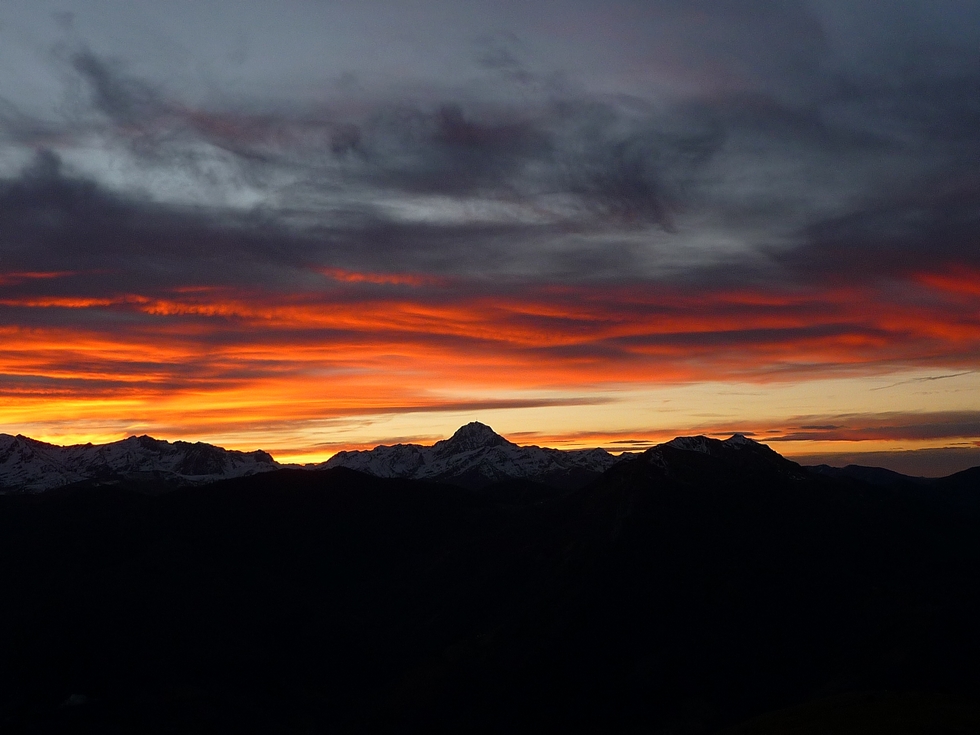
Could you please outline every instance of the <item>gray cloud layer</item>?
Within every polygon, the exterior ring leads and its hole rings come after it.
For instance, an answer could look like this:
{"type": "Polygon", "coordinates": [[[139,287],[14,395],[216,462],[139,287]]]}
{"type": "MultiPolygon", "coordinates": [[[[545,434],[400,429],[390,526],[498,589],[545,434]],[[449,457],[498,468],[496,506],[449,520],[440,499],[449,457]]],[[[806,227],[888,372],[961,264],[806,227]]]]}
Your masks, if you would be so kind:
{"type": "MultiPolygon", "coordinates": [[[[146,59],[104,52],[105,41],[84,39],[104,8],[80,4],[71,20],[49,19],[52,44],[35,50],[61,82],[60,114],[35,114],[31,94],[23,91],[0,106],[0,140],[11,161],[37,150],[35,160],[0,184],[0,267],[4,270],[89,270],[116,274],[90,283],[129,281],[131,289],[205,282],[279,288],[302,283],[310,266],[558,281],[649,279],[685,283],[805,283],[851,280],[960,266],[980,268],[980,178],[980,80],[978,11],[970,4],[891,3],[877,11],[832,2],[663,2],[653,4],[554,2],[532,9],[488,5],[468,19],[441,2],[421,5],[397,37],[381,26],[370,64],[354,47],[347,67],[318,68],[310,54],[324,10],[312,3],[268,27],[269,40],[293,28],[297,41],[265,72],[297,75],[285,89],[246,93],[248,76],[232,83],[233,72],[266,53],[259,26],[248,26],[239,61],[217,62],[201,49],[188,54],[210,64],[212,96],[191,83],[181,88],[188,62],[177,54],[199,32],[173,20],[167,40],[119,24],[123,48],[153,36],[146,59]],[[441,21],[458,23],[462,32],[396,72],[383,60],[402,60],[398,37],[417,50],[441,21]],[[573,49],[596,70],[590,73],[577,63],[573,49]],[[437,58],[458,62],[438,69],[437,58]],[[312,29],[297,30],[306,16],[312,29]]],[[[371,10],[331,9],[333,23],[368,33],[371,10]]],[[[30,12],[16,4],[3,34],[30,12]]],[[[257,20],[258,6],[246,5],[243,18],[257,20]]],[[[327,48],[324,63],[339,63],[327,48]]]]}

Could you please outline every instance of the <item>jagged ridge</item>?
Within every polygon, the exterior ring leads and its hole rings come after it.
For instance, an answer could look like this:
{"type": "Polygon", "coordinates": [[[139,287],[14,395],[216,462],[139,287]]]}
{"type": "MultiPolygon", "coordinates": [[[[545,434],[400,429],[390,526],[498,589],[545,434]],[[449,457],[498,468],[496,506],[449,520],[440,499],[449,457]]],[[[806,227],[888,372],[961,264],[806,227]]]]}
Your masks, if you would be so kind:
{"type": "Polygon", "coordinates": [[[0,490],[41,491],[82,481],[117,479],[156,479],[184,484],[203,483],[277,469],[278,465],[268,453],[262,451],[244,452],[228,450],[205,443],[170,442],[146,436],[133,436],[121,441],[100,445],[86,444],[61,447],[19,435],[15,436],[0,434],[0,490]]]}
{"type": "MultiPolygon", "coordinates": [[[[712,467],[719,472],[773,472],[788,478],[800,479],[811,473],[850,476],[849,469],[815,468],[805,469],[769,448],[738,433],[723,441],[703,436],[679,437],[638,454],[625,453],[615,456],[600,448],[585,450],[561,450],[536,446],[520,446],[504,438],[487,425],[474,421],[459,428],[451,437],[429,446],[413,444],[382,445],[367,451],[342,451],[321,465],[307,465],[306,470],[345,467],[378,477],[431,480],[477,489],[507,480],[528,480],[558,488],[580,488],[612,468],[638,462],[646,471],[675,478],[712,467]]],[[[172,484],[200,484],[283,468],[264,451],[243,452],[231,451],[205,443],[169,442],[143,435],[103,445],[86,444],[62,447],[21,436],[0,435],[0,492],[20,491],[37,492],[78,482],[122,479],[159,480],[172,484]]],[[[872,468],[863,468],[877,475],[885,473],[906,482],[928,482],[872,468]]]]}
{"type": "Polygon", "coordinates": [[[638,457],[629,453],[615,456],[602,449],[564,451],[534,446],[520,446],[509,441],[481,422],[471,422],[458,430],[452,437],[429,446],[412,444],[382,445],[371,450],[340,452],[321,466],[326,468],[346,467],[379,477],[435,480],[476,488],[507,480],[531,480],[552,486],[570,488],[584,485],[625,460],[635,459],[666,474],[683,472],[694,457],[704,455],[713,461],[749,469],[755,466],[790,476],[803,476],[805,471],[766,446],[737,433],[724,441],[703,436],[679,437],[651,448],[638,457]]]}
{"type": "Polygon", "coordinates": [[[809,475],[804,468],[779,454],[767,446],[739,434],[735,434],[728,439],[720,440],[703,436],[679,437],[645,451],[639,458],[644,466],[666,476],[679,477],[692,472],[696,477],[706,472],[736,473],[747,475],[762,473],[794,480],[803,480],[809,475]]]}

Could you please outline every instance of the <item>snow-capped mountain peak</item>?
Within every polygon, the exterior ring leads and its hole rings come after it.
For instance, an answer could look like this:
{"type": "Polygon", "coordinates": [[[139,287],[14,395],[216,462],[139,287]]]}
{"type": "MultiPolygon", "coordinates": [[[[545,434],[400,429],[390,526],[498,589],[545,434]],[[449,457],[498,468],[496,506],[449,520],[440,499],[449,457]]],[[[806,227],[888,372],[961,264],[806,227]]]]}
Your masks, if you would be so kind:
{"type": "Polygon", "coordinates": [[[579,486],[596,477],[617,462],[618,458],[601,449],[565,451],[534,446],[520,446],[511,442],[480,422],[472,422],[461,427],[449,438],[428,446],[414,444],[377,447],[373,450],[340,452],[321,466],[329,468],[342,466],[377,476],[435,480],[476,488],[511,479],[526,479],[561,487],[579,486]]]}
{"type": "Polygon", "coordinates": [[[499,446],[508,446],[513,447],[517,446],[498,434],[490,427],[482,423],[475,421],[461,427],[448,439],[437,442],[433,447],[439,454],[444,456],[499,446]]]}
{"type": "Polygon", "coordinates": [[[751,439],[740,433],[736,433],[722,442],[728,446],[737,448],[742,447],[761,446],[761,444],[752,439],[751,439]]]}
{"type": "Polygon", "coordinates": [[[666,445],[680,450],[700,452],[706,454],[711,454],[721,448],[731,448],[762,447],[763,445],[737,432],[727,439],[719,441],[702,435],[677,437],[667,442],[666,445]]]}
{"type": "Polygon", "coordinates": [[[676,449],[687,451],[692,451],[707,454],[711,452],[711,441],[708,437],[701,435],[696,436],[687,436],[677,437],[665,443],[665,445],[676,449]]]}

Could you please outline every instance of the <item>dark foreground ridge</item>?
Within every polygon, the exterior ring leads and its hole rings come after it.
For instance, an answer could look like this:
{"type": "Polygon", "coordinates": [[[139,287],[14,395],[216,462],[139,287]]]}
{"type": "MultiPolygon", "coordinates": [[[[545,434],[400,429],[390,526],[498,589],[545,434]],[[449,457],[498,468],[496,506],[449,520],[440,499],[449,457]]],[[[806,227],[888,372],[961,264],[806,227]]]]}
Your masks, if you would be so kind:
{"type": "Polygon", "coordinates": [[[979,732],[980,682],[980,481],[969,472],[927,485],[888,485],[808,470],[738,435],[724,442],[700,437],[676,440],[615,464],[587,486],[568,490],[513,478],[472,489],[427,481],[375,477],[343,467],[317,471],[279,470],[154,496],[132,491],[125,482],[0,497],[0,731],[42,733],[426,732],[831,733],[979,732]]]}

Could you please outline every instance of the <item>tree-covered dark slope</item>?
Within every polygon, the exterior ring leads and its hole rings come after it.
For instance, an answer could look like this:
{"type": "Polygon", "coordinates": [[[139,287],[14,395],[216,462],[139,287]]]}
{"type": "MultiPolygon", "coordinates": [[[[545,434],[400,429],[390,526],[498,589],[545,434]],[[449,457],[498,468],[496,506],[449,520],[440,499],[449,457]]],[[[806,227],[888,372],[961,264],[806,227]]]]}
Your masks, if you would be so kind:
{"type": "Polygon", "coordinates": [[[790,721],[857,693],[892,691],[860,716],[886,717],[925,698],[950,727],[977,727],[975,696],[980,680],[980,515],[969,478],[957,482],[955,503],[935,488],[888,490],[854,480],[813,475],[758,444],[707,441],[697,446],[662,446],[615,467],[590,486],[570,493],[518,482],[471,492],[457,487],[369,477],[349,470],[281,471],[153,497],[117,488],[76,488],[34,497],[0,497],[0,725],[9,731],[102,733],[464,731],[713,732],[756,717],[788,707],[790,721]]]}

